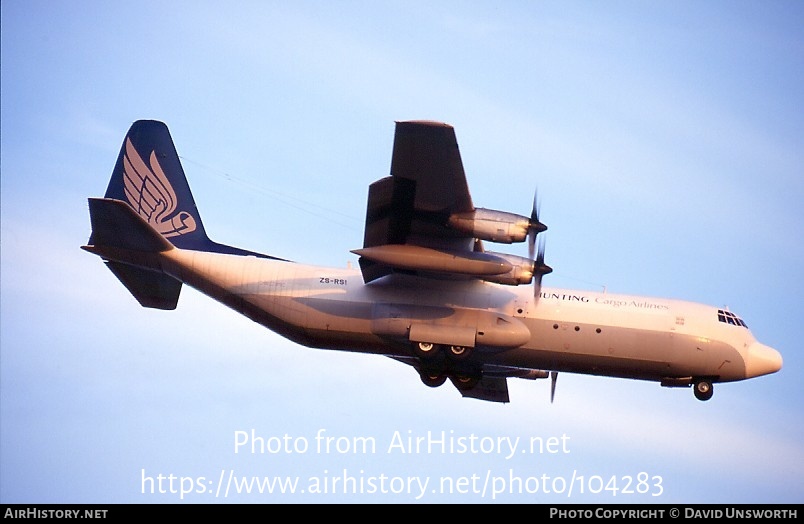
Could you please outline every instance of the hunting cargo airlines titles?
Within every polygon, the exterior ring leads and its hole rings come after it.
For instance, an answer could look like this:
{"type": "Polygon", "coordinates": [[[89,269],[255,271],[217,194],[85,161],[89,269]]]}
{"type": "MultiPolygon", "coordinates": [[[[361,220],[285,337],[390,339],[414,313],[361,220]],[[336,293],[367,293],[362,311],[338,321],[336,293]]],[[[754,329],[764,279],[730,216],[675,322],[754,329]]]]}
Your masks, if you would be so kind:
{"type": "Polygon", "coordinates": [[[691,387],[698,400],[711,399],[714,383],[739,381],[780,371],[783,360],[777,351],[757,341],[741,318],[727,309],[676,300],[542,287],[542,278],[553,270],[545,263],[543,238],[537,236],[548,228],[540,222],[535,198],[530,217],[475,206],[471,199],[453,127],[434,121],[396,122],[390,174],[369,185],[363,247],[355,249],[360,269],[316,267],[214,242],[208,238],[166,124],[146,120],[134,122],[125,138],[104,197],[88,199],[92,233],[84,250],[99,256],[142,306],[168,310],[175,308],[184,283],[287,338],[304,346],[384,355],[413,367],[424,384],[435,388],[449,380],[464,397],[508,403],[507,378],[551,379],[551,401],[558,371],[645,380],[671,387],[691,387]],[[528,242],[528,258],[485,249],[488,243],[508,244],[528,242]]]}

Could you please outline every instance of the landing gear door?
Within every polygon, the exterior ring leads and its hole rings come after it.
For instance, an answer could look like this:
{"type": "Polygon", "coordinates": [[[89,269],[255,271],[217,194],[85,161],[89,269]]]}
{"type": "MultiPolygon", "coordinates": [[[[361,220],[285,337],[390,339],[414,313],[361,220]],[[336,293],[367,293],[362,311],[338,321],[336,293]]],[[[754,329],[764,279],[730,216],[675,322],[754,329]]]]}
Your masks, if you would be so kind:
{"type": "Polygon", "coordinates": [[[468,326],[454,325],[446,325],[415,323],[411,325],[409,338],[411,342],[427,342],[451,346],[468,347],[474,347],[476,342],[476,327],[473,325],[468,326]]]}

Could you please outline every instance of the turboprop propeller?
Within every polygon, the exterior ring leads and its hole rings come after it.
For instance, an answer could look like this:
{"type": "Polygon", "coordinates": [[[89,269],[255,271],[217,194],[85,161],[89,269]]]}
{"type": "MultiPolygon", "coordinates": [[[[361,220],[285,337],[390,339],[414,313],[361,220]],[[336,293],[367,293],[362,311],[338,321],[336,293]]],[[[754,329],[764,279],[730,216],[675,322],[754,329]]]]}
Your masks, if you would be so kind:
{"type": "Polygon", "coordinates": [[[538,252],[536,249],[536,243],[538,234],[547,230],[547,226],[540,222],[539,217],[539,205],[537,192],[535,192],[530,220],[530,225],[528,229],[528,241],[529,259],[533,261],[533,269],[534,297],[538,300],[543,276],[552,272],[552,268],[545,264],[545,244],[544,237],[539,239],[538,252]]]}

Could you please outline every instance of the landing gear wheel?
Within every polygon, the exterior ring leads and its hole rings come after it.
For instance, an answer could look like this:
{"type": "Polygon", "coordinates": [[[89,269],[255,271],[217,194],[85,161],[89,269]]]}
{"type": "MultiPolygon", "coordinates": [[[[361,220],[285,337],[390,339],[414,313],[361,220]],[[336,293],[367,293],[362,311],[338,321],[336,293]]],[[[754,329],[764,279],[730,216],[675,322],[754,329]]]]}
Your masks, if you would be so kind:
{"type": "Polygon", "coordinates": [[[421,358],[426,359],[431,359],[438,355],[440,349],[438,345],[428,342],[419,342],[413,344],[413,351],[415,355],[421,358]]]}
{"type": "Polygon", "coordinates": [[[422,372],[420,376],[421,380],[426,386],[434,388],[440,386],[444,384],[447,378],[445,374],[434,372],[422,372]]]}
{"type": "Polygon", "coordinates": [[[467,391],[472,389],[479,383],[480,379],[479,377],[471,376],[459,375],[454,378],[453,382],[457,389],[463,391],[467,391]]]}
{"type": "Polygon", "coordinates": [[[697,399],[701,401],[705,401],[710,400],[713,395],[714,391],[712,382],[708,380],[702,379],[695,381],[693,386],[694,394],[697,399]]]}
{"type": "Polygon", "coordinates": [[[449,346],[448,351],[448,355],[452,360],[457,361],[461,361],[467,359],[471,355],[472,351],[472,347],[462,346],[449,346]]]}

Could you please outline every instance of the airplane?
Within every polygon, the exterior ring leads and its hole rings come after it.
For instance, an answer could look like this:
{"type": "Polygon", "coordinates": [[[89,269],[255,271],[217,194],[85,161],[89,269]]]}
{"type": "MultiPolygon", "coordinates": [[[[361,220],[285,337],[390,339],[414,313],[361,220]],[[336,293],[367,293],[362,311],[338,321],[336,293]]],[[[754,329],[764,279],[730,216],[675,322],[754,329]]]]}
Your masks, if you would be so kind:
{"type": "Polygon", "coordinates": [[[215,242],[208,238],[167,125],[155,120],[139,120],[127,132],[104,197],[88,199],[92,235],[83,249],[98,256],[143,307],[174,310],[184,283],[288,339],[307,347],[383,355],[413,367],[425,385],[436,388],[449,380],[463,397],[495,402],[509,402],[508,378],[550,379],[553,403],[558,372],[654,381],[665,387],[691,387],[697,400],[710,400],[715,383],[737,381],[779,372],[783,364],[780,352],[757,341],[743,320],[728,309],[672,299],[542,287],[542,278],[553,270],[545,263],[544,238],[536,197],[529,216],[476,207],[470,195],[454,129],[446,123],[425,120],[396,122],[390,173],[369,185],[363,248],[355,249],[359,268],[333,268],[308,265],[215,242]],[[527,242],[529,257],[486,250],[486,243],[509,244],[527,242]]]}

